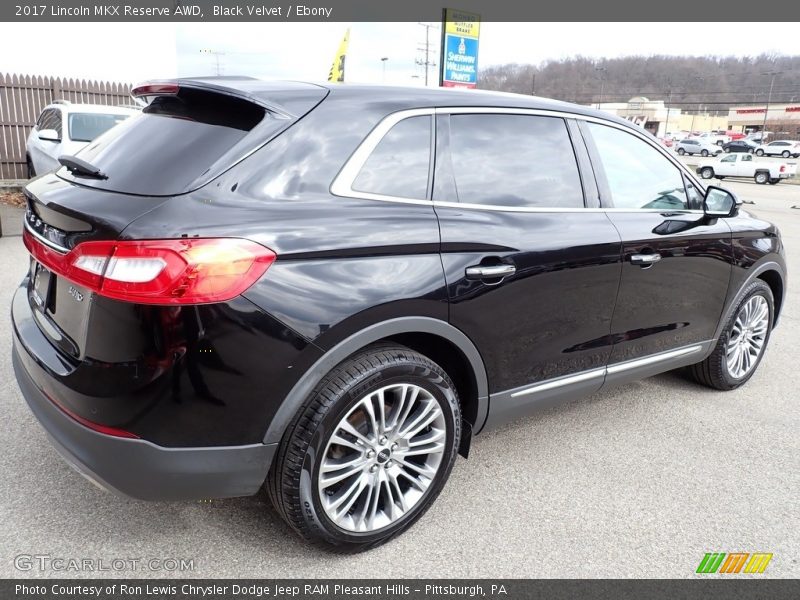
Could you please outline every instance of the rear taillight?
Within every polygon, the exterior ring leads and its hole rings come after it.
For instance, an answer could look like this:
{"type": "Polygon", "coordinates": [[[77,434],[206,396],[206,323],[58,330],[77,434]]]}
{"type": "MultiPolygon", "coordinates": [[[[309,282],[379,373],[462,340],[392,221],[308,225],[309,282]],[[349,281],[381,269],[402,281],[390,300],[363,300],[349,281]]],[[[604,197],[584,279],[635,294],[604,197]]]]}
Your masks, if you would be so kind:
{"type": "Polygon", "coordinates": [[[276,259],[274,252],[252,241],[233,238],[125,241],[93,241],[81,243],[68,253],[63,254],[46,246],[26,230],[23,237],[26,246],[33,257],[56,274],[106,297],[133,303],[165,305],[223,302],[240,295],[261,277],[276,259]]]}
{"type": "Polygon", "coordinates": [[[785,172],[785,165],[781,165],[779,169],[779,172],[785,172]]]}

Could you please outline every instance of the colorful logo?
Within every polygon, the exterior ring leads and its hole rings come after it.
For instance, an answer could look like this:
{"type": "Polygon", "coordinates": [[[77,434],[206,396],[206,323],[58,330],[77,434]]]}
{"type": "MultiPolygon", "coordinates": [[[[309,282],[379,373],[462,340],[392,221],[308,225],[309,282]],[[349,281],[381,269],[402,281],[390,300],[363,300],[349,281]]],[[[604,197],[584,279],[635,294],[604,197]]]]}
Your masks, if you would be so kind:
{"type": "Polygon", "coordinates": [[[705,574],[721,573],[722,574],[737,574],[741,572],[752,574],[763,573],[773,557],[773,553],[706,553],[697,568],[696,573],[705,574]]]}

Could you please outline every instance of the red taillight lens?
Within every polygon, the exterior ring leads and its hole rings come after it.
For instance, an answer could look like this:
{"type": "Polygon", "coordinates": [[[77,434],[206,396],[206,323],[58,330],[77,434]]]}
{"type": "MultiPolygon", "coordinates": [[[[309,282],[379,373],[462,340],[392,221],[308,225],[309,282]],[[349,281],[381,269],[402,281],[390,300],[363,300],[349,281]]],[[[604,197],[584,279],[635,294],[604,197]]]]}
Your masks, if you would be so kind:
{"type": "Polygon", "coordinates": [[[166,305],[223,302],[240,295],[261,277],[276,259],[274,252],[254,242],[236,238],[83,242],[64,255],[46,246],[25,230],[23,238],[26,246],[33,257],[56,274],[85,287],[103,296],[133,303],[166,305]]]}
{"type": "Polygon", "coordinates": [[[785,165],[781,165],[779,171],[780,172],[785,172],[785,165]]]}
{"type": "Polygon", "coordinates": [[[146,83],[135,86],[131,91],[131,96],[136,97],[160,95],[176,95],[179,91],[179,87],[177,84],[169,83],[146,83]]]}

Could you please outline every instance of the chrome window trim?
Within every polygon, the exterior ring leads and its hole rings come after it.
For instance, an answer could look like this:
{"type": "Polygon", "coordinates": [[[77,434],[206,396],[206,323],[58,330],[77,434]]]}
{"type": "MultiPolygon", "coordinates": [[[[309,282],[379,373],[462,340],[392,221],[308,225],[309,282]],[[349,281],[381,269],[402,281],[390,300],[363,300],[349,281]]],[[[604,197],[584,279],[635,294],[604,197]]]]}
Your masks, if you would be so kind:
{"type": "Polygon", "coordinates": [[[597,117],[562,111],[542,109],[474,106],[476,107],[436,107],[408,109],[397,111],[386,116],[377,124],[348,159],[331,184],[330,191],[333,195],[348,198],[383,201],[416,205],[436,206],[474,210],[489,210],[502,212],[541,213],[598,212],[640,213],[703,214],[703,210],[693,209],[669,210],[662,209],[610,208],[597,208],[575,207],[566,208],[550,207],[508,207],[496,205],[438,201],[418,198],[397,197],[352,190],[352,184],[368,158],[389,130],[402,120],[417,116],[432,116],[448,114],[512,114],[555,117],[596,123],[612,127],[630,134],[640,139],[654,148],[677,167],[704,194],[705,189],[683,164],[643,133],[620,124],[597,117]]]}
{"type": "Polygon", "coordinates": [[[545,391],[590,380],[596,378],[615,374],[700,352],[704,349],[704,344],[696,344],[673,350],[650,355],[640,358],[612,364],[605,367],[583,371],[576,374],[538,382],[518,389],[510,394],[511,399],[545,391]]]}

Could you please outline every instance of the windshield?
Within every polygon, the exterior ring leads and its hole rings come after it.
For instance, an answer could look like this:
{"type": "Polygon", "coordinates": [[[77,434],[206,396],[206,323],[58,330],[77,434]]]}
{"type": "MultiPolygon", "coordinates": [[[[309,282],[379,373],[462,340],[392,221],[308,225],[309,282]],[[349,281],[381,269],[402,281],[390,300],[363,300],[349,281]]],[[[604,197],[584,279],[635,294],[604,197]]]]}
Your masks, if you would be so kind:
{"type": "Polygon", "coordinates": [[[99,113],[71,113],[68,119],[69,135],[70,139],[74,141],[91,142],[97,137],[129,117],[127,114],[99,113]]]}

